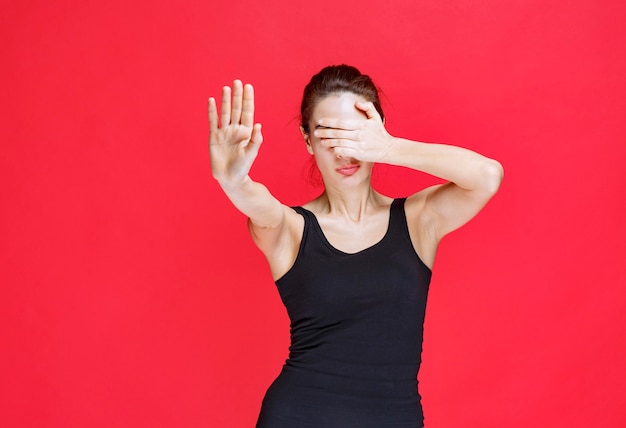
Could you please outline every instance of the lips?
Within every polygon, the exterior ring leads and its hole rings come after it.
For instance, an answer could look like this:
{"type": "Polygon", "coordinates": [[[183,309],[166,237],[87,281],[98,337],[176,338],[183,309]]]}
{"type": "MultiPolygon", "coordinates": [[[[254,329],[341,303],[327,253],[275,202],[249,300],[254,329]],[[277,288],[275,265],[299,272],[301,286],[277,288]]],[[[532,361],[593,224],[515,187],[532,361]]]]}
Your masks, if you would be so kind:
{"type": "Polygon", "coordinates": [[[346,176],[350,176],[356,173],[360,167],[359,165],[354,164],[350,164],[348,165],[342,166],[336,169],[337,172],[341,174],[346,176]]]}

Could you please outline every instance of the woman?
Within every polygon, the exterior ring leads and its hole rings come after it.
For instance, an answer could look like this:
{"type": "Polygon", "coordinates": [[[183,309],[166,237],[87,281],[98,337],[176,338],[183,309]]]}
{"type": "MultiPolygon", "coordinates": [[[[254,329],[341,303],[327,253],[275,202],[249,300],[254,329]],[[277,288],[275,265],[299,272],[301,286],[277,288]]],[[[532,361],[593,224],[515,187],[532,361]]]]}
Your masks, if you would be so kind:
{"type": "Polygon", "coordinates": [[[291,320],[291,351],[281,373],[265,394],[257,428],[330,428],[335,427],[418,428],[424,425],[416,378],[421,360],[423,323],[428,287],[438,244],[442,238],[474,217],[497,191],[504,173],[499,162],[462,148],[392,137],[386,130],[378,93],[371,79],[353,67],[344,65],[324,67],[306,86],[301,107],[301,130],[308,152],[314,156],[325,186],[322,195],[300,207],[288,208],[271,195],[265,186],[252,180],[248,174],[262,142],[261,124],[255,124],[253,87],[236,80],[231,88],[223,87],[219,124],[215,99],[209,99],[211,172],[234,205],[247,216],[251,237],[265,255],[291,320]],[[370,184],[373,165],[377,162],[407,167],[445,179],[447,183],[427,188],[405,198],[394,200],[375,191],[370,184]]]}

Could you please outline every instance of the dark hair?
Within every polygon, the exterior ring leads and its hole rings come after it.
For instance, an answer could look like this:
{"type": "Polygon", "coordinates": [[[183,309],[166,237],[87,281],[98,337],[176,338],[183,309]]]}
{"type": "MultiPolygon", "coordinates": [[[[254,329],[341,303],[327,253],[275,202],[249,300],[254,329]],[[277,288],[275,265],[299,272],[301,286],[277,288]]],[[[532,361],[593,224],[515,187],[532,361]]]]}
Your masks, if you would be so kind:
{"type": "Polygon", "coordinates": [[[361,73],[357,68],[343,64],[337,65],[327,66],[311,78],[304,90],[301,106],[301,125],[307,135],[310,131],[309,126],[309,121],[313,110],[320,101],[331,94],[336,94],[348,92],[358,95],[373,103],[381,118],[385,118],[380,104],[379,91],[369,76],[361,73]]]}

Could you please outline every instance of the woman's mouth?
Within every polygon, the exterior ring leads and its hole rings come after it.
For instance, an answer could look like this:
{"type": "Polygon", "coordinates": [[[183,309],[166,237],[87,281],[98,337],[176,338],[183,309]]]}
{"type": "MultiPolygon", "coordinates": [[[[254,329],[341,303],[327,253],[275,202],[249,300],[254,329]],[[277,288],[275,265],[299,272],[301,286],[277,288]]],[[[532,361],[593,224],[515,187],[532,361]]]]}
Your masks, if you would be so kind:
{"type": "Polygon", "coordinates": [[[338,168],[335,170],[339,173],[346,176],[350,176],[356,173],[360,167],[360,165],[356,164],[348,164],[350,165],[345,165],[338,168]]]}

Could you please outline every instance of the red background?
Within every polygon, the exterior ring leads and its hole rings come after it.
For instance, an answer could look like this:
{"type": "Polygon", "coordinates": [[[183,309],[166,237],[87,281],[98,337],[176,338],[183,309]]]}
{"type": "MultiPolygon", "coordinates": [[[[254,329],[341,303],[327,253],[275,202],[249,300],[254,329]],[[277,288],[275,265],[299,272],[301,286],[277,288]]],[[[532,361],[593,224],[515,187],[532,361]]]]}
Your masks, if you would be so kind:
{"type": "MultiPolygon", "coordinates": [[[[311,75],[327,64],[349,62],[371,75],[383,90],[388,129],[393,135],[465,146],[502,161],[507,174],[500,192],[478,218],[443,241],[435,267],[427,315],[421,382],[427,427],[626,427],[625,245],[626,75],[626,8],[621,0],[425,1],[206,2],[196,1],[45,1],[3,2],[0,23],[2,62],[0,209],[0,426],[7,427],[252,427],[264,393],[287,355],[288,321],[264,260],[247,235],[244,218],[231,205],[211,177],[207,149],[206,99],[237,77],[256,85],[258,121],[263,122],[265,142],[252,174],[286,204],[301,204],[320,190],[306,181],[308,157],[298,132],[297,115],[301,92],[311,75]]],[[[409,194],[437,180],[416,172],[379,167],[376,187],[394,197],[409,194]]]]}

